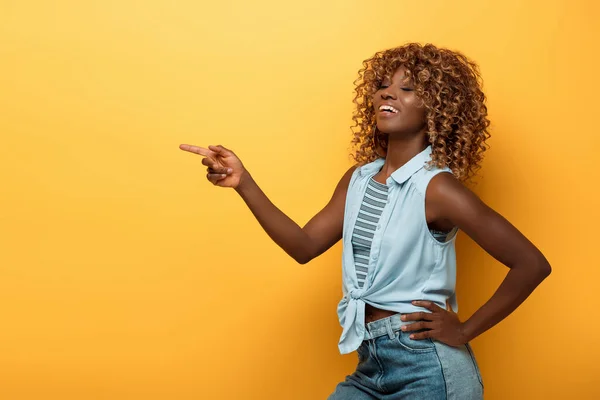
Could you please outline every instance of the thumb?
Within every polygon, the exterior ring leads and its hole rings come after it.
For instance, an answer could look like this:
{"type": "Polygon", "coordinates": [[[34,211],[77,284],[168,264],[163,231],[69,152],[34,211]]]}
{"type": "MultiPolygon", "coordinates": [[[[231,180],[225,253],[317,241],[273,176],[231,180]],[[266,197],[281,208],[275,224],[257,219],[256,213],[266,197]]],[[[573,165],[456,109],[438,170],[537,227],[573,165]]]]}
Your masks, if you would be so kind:
{"type": "Polygon", "coordinates": [[[220,145],[215,146],[209,145],[209,149],[213,151],[222,156],[229,156],[233,154],[234,153],[230,150],[220,145]]]}

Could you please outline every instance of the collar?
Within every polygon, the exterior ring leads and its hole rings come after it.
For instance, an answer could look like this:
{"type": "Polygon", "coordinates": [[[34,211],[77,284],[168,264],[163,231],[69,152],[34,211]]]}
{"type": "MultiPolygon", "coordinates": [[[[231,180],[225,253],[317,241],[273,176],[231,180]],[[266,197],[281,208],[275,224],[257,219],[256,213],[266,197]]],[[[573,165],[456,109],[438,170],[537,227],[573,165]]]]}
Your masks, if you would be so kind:
{"type": "MultiPolygon", "coordinates": [[[[431,144],[427,148],[412,158],[401,167],[396,170],[391,174],[391,178],[399,184],[406,182],[409,178],[425,166],[428,161],[430,161],[430,156],[432,152],[431,144]]],[[[360,168],[359,172],[361,176],[370,175],[375,175],[383,166],[385,162],[385,158],[379,158],[365,165],[360,168]]]]}

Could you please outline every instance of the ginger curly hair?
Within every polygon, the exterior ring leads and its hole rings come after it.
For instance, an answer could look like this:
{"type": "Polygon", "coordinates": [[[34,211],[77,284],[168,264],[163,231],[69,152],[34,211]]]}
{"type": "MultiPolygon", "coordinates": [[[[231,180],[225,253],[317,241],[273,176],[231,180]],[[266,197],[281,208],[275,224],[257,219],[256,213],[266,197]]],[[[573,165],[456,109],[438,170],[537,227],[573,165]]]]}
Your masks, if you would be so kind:
{"type": "Polygon", "coordinates": [[[384,79],[391,77],[400,66],[406,67],[408,79],[412,79],[416,95],[422,100],[426,111],[427,136],[432,147],[431,164],[440,168],[447,167],[451,169],[455,177],[462,181],[469,180],[477,171],[483,158],[483,153],[487,148],[486,140],[490,137],[488,130],[490,123],[487,116],[486,98],[481,88],[482,82],[478,66],[461,53],[437,47],[431,44],[410,43],[402,46],[378,52],[372,57],[363,62],[363,67],[358,71],[359,77],[354,83],[356,95],[353,101],[357,107],[352,118],[355,124],[351,129],[354,135],[352,142],[356,150],[352,156],[358,164],[365,164],[380,157],[377,150],[387,148],[387,136],[376,129],[376,121],[372,98],[384,79]]]}

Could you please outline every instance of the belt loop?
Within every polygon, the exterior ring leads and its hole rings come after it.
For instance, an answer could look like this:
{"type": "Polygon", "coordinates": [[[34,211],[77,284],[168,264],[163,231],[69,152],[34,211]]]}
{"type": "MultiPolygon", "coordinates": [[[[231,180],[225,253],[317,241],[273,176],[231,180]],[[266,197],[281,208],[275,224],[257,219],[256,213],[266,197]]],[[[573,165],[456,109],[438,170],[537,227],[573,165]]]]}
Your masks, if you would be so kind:
{"type": "Polygon", "coordinates": [[[385,321],[385,325],[388,335],[390,339],[394,339],[395,337],[394,331],[393,331],[391,323],[391,318],[387,317],[385,321]]]}
{"type": "Polygon", "coordinates": [[[369,323],[366,323],[365,326],[364,335],[364,339],[367,340],[368,340],[372,339],[372,334],[369,328],[369,323]]]}

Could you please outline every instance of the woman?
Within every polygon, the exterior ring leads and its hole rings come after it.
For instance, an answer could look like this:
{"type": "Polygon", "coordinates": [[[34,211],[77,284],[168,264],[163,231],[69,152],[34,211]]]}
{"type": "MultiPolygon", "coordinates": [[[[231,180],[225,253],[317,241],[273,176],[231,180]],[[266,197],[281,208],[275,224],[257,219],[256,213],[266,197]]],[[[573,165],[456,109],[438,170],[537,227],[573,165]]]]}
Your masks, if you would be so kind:
{"type": "Polygon", "coordinates": [[[235,188],[269,236],[299,263],[306,264],[343,238],[343,297],[338,306],[338,315],[343,329],[339,343],[340,353],[345,354],[357,350],[359,361],[355,372],[338,385],[329,399],[481,399],[483,394],[483,382],[469,342],[514,311],[552,270],[540,251],[503,217],[492,210],[463,185],[479,168],[486,145],[489,122],[477,66],[462,54],[433,46],[413,43],[377,53],[364,62],[357,81],[354,144],[356,165],[349,169],[340,180],[329,203],[302,228],[271,203],[233,152],[221,146],[199,147],[181,144],[181,149],[205,156],[201,162],[208,167],[207,179],[216,186],[235,188]],[[459,228],[510,270],[495,294],[467,320],[462,322],[457,318],[455,237],[459,228]]]}

